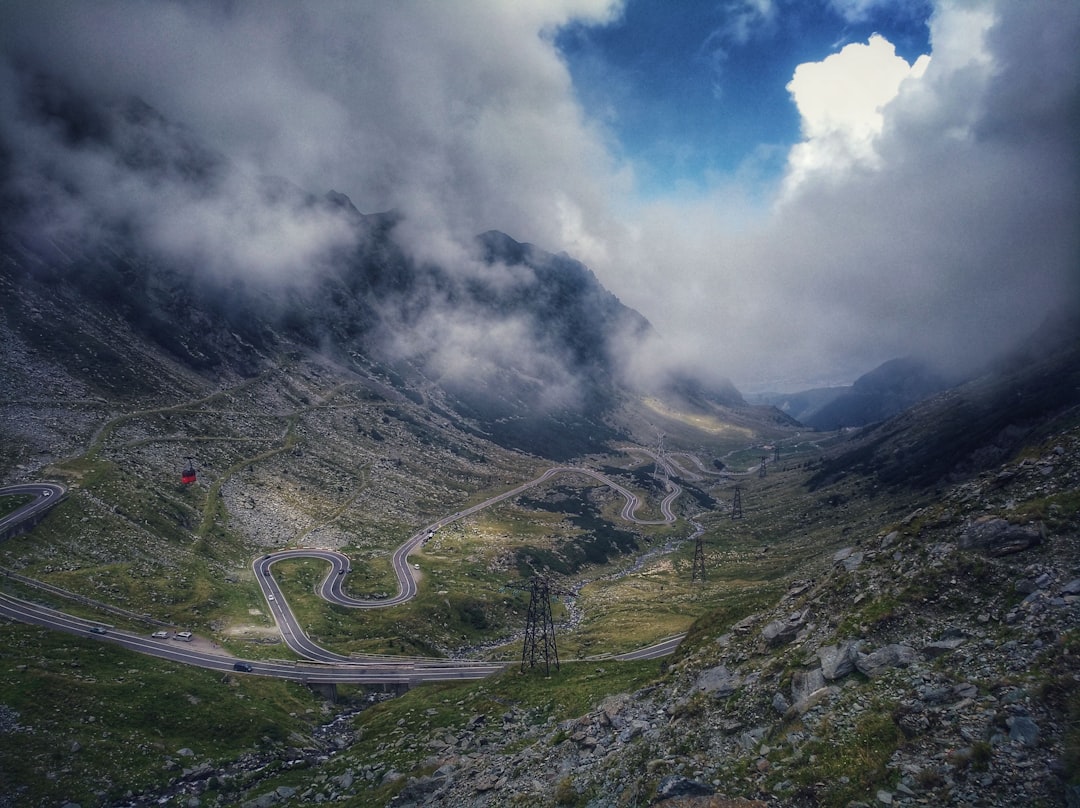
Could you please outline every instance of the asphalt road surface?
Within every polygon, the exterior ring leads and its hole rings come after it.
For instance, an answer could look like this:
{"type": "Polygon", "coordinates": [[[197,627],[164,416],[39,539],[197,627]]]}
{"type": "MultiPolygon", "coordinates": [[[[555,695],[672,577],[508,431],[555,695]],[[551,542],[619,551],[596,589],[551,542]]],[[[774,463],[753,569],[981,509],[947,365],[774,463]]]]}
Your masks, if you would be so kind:
{"type": "MultiPolygon", "coordinates": [[[[392,597],[376,600],[354,599],[345,593],[343,583],[351,566],[348,557],[338,551],[321,549],[286,549],[256,557],[251,566],[285,644],[307,662],[241,660],[223,653],[204,652],[174,635],[155,637],[119,630],[111,625],[81,618],[0,592],[0,614],[11,619],[117,644],[134,651],[208,669],[234,671],[238,662],[249,669],[244,672],[316,683],[414,684],[426,681],[445,681],[483,678],[515,664],[429,658],[368,655],[345,656],[320,647],[304,634],[272,573],[272,564],[285,559],[314,558],[326,561],[330,567],[317,592],[330,603],[349,608],[368,609],[393,607],[414,598],[418,587],[407,557],[439,529],[522,493],[558,475],[584,475],[608,486],[625,498],[620,516],[630,522],[646,525],[675,522],[672,504],[683,490],[669,478],[667,494],[660,504],[661,520],[638,520],[636,513],[642,502],[632,491],[597,472],[580,466],[552,467],[533,480],[427,525],[396,549],[391,559],[399,590],[392,597]]],[[[0,534],[26,521],[36,519],[61,501],[67,490],[59,484],[45,482],[0,487],[0,495],[32,495],[36,498],[0,520],[0,534]]],[[[678,635],[641,649],[607,658],[626,661],[656,658],[672,653],[684,635],[678,635]]],[[[635,449],[665,466],[671,475],[678,471],[652,452],[635,449]]]]}

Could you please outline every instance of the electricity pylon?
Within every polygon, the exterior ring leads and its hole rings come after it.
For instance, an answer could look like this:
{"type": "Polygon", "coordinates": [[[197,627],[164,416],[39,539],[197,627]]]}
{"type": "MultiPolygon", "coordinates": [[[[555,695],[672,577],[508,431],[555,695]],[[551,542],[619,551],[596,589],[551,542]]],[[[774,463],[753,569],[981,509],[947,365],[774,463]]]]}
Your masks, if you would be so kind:
{"type": "Polygon", "coordinates": [[[695,549],[692,572],[692,582],[698,581],[705,582],[706,576],[703,542],[703,535],[699,534],[696,538],[695,549]]]}
{"type": "Polygon", "coordinates": [[[735,486],[733,495],[731,516],[732,520],[742,518],[743,514],[742,510],[741,493],[741,487],[735,486]]]}
{"type": "MultiPolygon", "coordinates": [[[[549,580],[543,576],[535,576],[529,585],[530,599],[527,612],[521,666],[521,671],[537,666],[542,660],[545,667],[545,673],[550,673],[551,664],[560,669],[551,610],[551,596],[567,596],[573,593],[554,588],[549,580]]],[[[509,585],[513,588],[523,589],[526,587],[509,585]]]]}

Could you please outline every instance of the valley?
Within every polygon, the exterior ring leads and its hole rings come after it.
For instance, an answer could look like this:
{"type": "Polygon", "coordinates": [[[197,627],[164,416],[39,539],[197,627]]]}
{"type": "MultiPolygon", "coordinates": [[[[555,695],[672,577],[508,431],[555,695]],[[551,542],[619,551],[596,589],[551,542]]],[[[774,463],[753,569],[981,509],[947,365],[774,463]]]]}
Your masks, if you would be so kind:
{"type": "MultiPolygon", "coordinates": [[[[587,415],[547,409],[526,425],[518,386],[490,412],[462,399],[418,365],[333,346],[319,352],[282,334],[253,360],[201,371],[68,286],[54,297],[17,272],[0,279],[25,305],[4,308],[3,482],[56,481],[67,494],[32,530],[0,542],[2,596],[71,615],[67,634],[17,619],[0,621],[0,768],[12,775],[0,805],[351,805],[694,805],[731,798],[733,805],[838,806],[886,795],[896,804],[969,804],[992,786],[997,804],[1054,804],[1076,775],[1075,676],[1078,480],[1076,333],[1039,341],[977,379],[866,428],[812,432],[779,412],[685,385],[643,391],[623,386],[587,415]],[[560,666],[521,669],[530,580],[547,575],[564,593],[550,602],[560,666]],[[1007,552],[968,540],[984,522],[999,526],[1007,552]],[[50,349],[58,328],[77,352],[50,349]],[[191,644],[150,636],[192,631],[191,644]],[[164,646],[184,662],[139,653],[164,646]],[[330,570],[335,599],[320,596],[330,570]],[[694,572],[699,537],[704,568],[694,572]]],[[[192,351],[230,344],[222,325],[209,319],[192,351]]],[[[0,497],[8,515],[28,500],[0,497]]]]}

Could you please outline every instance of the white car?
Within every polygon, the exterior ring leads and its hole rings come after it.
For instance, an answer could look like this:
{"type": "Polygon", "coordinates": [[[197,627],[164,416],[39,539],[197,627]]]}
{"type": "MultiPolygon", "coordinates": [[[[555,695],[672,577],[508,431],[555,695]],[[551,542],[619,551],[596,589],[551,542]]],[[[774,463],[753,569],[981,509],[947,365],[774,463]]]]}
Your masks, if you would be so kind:
{"type": "Polygon", "coordinates": [[[167,639],[169,635],[167,631],[154,631],[151,636],[157,639],[167,639]]]}

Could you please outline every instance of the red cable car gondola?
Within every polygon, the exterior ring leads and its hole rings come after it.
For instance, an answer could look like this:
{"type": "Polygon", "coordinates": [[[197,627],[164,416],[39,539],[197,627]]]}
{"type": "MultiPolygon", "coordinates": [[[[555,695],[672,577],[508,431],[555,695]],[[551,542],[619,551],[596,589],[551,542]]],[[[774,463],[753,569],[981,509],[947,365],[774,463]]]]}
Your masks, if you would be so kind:
{"type": "Polygon", "coordinates": [[[187,464],[183,470],[181,480],[182,484],[191,484],[197,482],[197,476],[192,457],[187,457],[187,464]]]}

